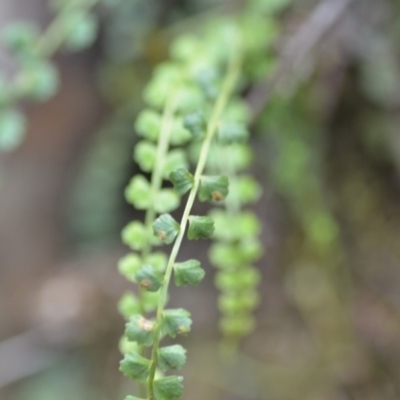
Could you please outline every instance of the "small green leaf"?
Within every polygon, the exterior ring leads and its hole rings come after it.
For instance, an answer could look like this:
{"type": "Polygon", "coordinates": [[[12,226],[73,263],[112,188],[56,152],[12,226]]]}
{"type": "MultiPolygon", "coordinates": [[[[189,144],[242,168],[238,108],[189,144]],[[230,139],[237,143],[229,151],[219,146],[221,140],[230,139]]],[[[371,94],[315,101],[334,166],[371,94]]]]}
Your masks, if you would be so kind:
{"type": "Polygon", "coordinates": [[[145,88],[144,95],[145,101],[150,105],[156,108],[162,108],[167,100],[170,94],[182,80],[181,69],[178,65],[171,62],[164,62],[156,67],[152,78],[145,88]]]}
{"type": "Polygon", "coordinates": [[[173,189],[161,189],[157,194],[154,200],[154,208],[156,212],[161,213],[165,213],[170,212],[177,209],[180,203],[180,199],[173,189]]]}
{"type": "Polygon", "coordinates": [[[184,127],[192,134],[193,138],[197,139],[201,139],[205,136],[206,128],[206,123],[204,117],[202,113],[198,111],[196,111],[185,116],[183,122],[184,127]]]}
{"type": "Polygon", "coordinates": [[[181,308],[177,309],[164,310],[162,323],[163,331],[170,336],[174,338],[179,334],[183,335],[189,333],[192,322],[190,316],[191,314],[186,310],[181,308]]]}
{"type": "Polygon", "coordinates": [[[150,172],[153,170],[155,163],[157,150],[155,145],[148,141],[143,140],[137,143],[135,147],[134,154],[134,159],[138,164],[142,170],[146,172],[150,172]]]}
{"type": "Polygon", "coordinates": [[[223,114],[223,119],[236,122],[248,123],[251,118],[251,114],[250,110],[249,105],[241,100],[235,99],[237,100],[232,100],[226,108],[223,114]]]}
{"type": "Polygon", "coordinates": [[[171,84],[165,81],[161,78],[154,76],[148,83],[145,88],[143,95],[145,101],[148,105],[157,109],[162,109],[165,105],[167,101],[169,94],[171,90],[171,84]]]}
{"type": "Polygon", "coordinates": [[[209,216],[213,219],[214,223],[215,229],[213,237],[222,241],[232,242],[233,241],[241,238],[242,234],[238,228],[236,222],[236,216],[229,214],[223,209],[214,209],[210,211],[209,216]]]}
{"type": "Polygon", "coordinates": [[[222,144],[228,144],[244,142],[248,139],[249,134],[245,126],[245,125],[235,122],[225,122],[220,124],[218,131],[218,141],[222,144]]]}
{"type": "Polygon", "coordinates": [[[45,101],[52,97],[57,91],[59,84],[59,77],[56,68],[48,62],[42,61],[36,61],[34,62],[30,62],[24,65],[24,69],[18,78],[16,83],[21,94],[29,98],[40,101],[45,101]]]}
{"type": "Polygon", "coordinates": [[[139,302],[137,298],[133,293],[129,292],[126,292],[119,301],[118,304],[118,310],[123,317],[127,320],[129,320],[132,316],[136,314],[140,311],[140,307],[139,302]]]}
{"type": "Polygon", "coordinates": [[[261,231],[261,226],[255,214],[249,211],[243,212],[237,215],[229,215],[225,212],[221,210],[212,210],[209,214],[214,221],[215,227],[214,237],[222,240],[231,242],[235,240],[243,241],[242,238],[244,237],[248,240],[254,241],[261,231]]]}
{"type": "Polygon", "coordinates": [[[164,177],[168,179],[170,174],[174,171],[180,168],[188,169],[188,163],[186,157],[186,155],[184,151],[180,149],[177,149],[170,151],[166,157],[166,160],[164,166],[164,177]]]}
{"type": "Polygon", "coordinates": [[[153,225],[153,230],[155,235],[160,238],[163,242],[167,244],[171,244],[174,240],[180,231],[180,227],[178,223],[171,215],[167,214],[163,214],[158,217],[155,221],[153,225]]]}
{"type": "Polygon", "coordinates": [[[148,264],[152,265],[157,271],[161,273],[164,272],[167,264],[167,257],[165,253],[161,252],[155,252],[150,254],[145,258],[145,262],[148,264]]]}
{"type": "Polygon", "coordinates": [[[162,276],[153,266],[149,265],[143,265],[138,271],[135,276],[135,279],[141,288],[151,292],[155,292],[161,287],[162,281],[162,276]]]}
{"type": "Polygon", "coordinates": [[[261,230],[261,225],[258,218],[257,217],[254,213],[250,211],[247,211],[242,213],[238,216],[237,223],[238,228],[241,232],[242,233],[242,237],[252,237],[257,236],[260,234],[261,230]]]}
{"type": "MultiPolygon", "coordinates": [[[[248,14],[252,16],[243,21],[243,36],[242,34],[243,45],[251,58],[251,54],[256,57],[258,61],[252,63],[248,70],[249,76],[252,79],[258,79],[262,78],[261,71],[271,73],[271,66],[267,69],[266,65],[276,63],[276,57],[264,57],[263,61],[257,55],[266,48],[270,48],[273,43],[275,43],[279,31],[277,18],[272,18],[268,15],[265,15],[263,9],[266,11],[278,0],[255,0],[248,5],[252,12],[248,14]],[[251,34],[258,31],[258,35],[251,34]],[[257,6],[259,10],[256,9],[257,6]]],[[[292,1],[290,0],[284,0],[287,3],[292,1]]],[[[282,0],[277,1],[282,2],[282,0]]]]}
{"type": "Polygon", "coordinates": [[[199,197],[200,201],[221,201],[225,199],[228,194],[229,189],[229,182],[227,176],[202,176],[201,181],[199,192],[199,197]]]}
{"type": "Polygon", "coordinates": [[[172,346],[163,347],[158,350],[158,360],[161,370],[166,371],[173,369],[181,369],[186,362],[186,350],[180,345],[170,345],[172,346]]]}
{"type": "Polygon", "coordinates": [[[337,223],[330,214],[323,211],[314,210],[314,212],[309,214],[309,217],[307,218],[306,231],[310,238],[317,243],[322,246],[331,243],[337,238],[338,232],[338,228],[337,223]]]}
{"type": "MultiPolygon", "coordinates": [[[[203,109],[206,105],[206,99],[203,92],[199,86],[199,85],[195,84],[186,84],[185,87],[180,90],[178,95],[177,106],[178,111],[182,114],[185,114],[197,109],[203,109]]],[[[179,124],[184,131],[181,131],[183,141],[185,142],[180,141],[180,144],[186,143],[192,139],[192,135],[187,129],[183,127],[183,122],[180,118],[179,124]],[[185,136],[182,135],[185,131],[185,136]]],[[[176,133],[174,131],[171,141],[175,142],[176,133]]],[[[173,143],[178,145],[179,143],[173,143]]]]}
{"type": "Polygon", "coordinates": [[[139,345],[148,346],[153,345],[155,332],[154,331],[154,322],[146,319],[142,315],[137,314],[132,316],[130,320],[126,326],[125,335],[129,340],[138,342],[139,345]]]}
{"type": "Polygon", "coordinates": [[[138,352],[139,347],[137,343],[138,342],[135,342],[129,341],[125,335],[123,335],[120,339],[118,346],[121,354],[124,355],[128,353],[134,352],[138,352]]]}
{"type": "Polygon", "coordinates": [[[154,389],[156,396],[157,400],[170,400],[181,399],[183,392],[183,387],[182,383],[183,381],[183,377],[177,376],[171,376],[159,379],[154,382],[154,389]]]}
{"type": "Polygon", "coordinates": [[[254,203],[260,199],[262,192],[262,188],[254,178],[248,175],[242,175],[237,178],[238,195],[242,204],[254,203]]]}
{"type": "Polygon", "coordinates": [[[97,18],[93,14],[78,11],[76,12],[68,12],[64,17],[64,22],[67,33],[65,44],[66,48],[71,51],[79,51],[91,45],[95,40],[97,36],[99,25],[97,18]]]}
{"type": "Polygon", "coordinates": [[[136,209],[140,210],[144,210],[150,208],[152,204],[152,195],[149,181],[142,175],[135,175],[130,181],[128,185],[125,190],[125,197],[128,203],[132,204],[136,209]]]}
{"type": "Polygon", "coordinates": [[[214,221],[210,217],[206,216],[189,216],[189,220],[188,239],[192,240],[197,239],[206,239],[210,238],[213,234],[214,230],[214,221]]]}
{"type": "Polygon", "coordinates": [[[6,46],[8,48],[19,53],[31,52],[38,40],[39,36],[39,32],[38,27],[27,23],[13,23],[13,24],[5,28],[2,34],[2,40],[6,46]]]}
{"type": "Polygon", "coordinates": [[[122,239],[123,243],[127,245],[134,250],[141,250],[147,245],[149,237],[148,233],[143,223],[136,221],[132,221],[123,229],[122,234],[122,239]]]}
{"type": "Polygon", "coordinates": [[[170,53],[171,53],[171,57],[181,61],[189,61],[196,57],[199,48],[201,44],[200,40],[195,35],[189,34],[185,34],[177,37],[172,43],[170,53]]]}
{"type": "Polygon", "coordinates": [[[118,265],[118,269],[121,275],[122,275],[127,279],[131,281],[135,281],[135,276],[137,272],[140,268],[142,264],[142,261],[138,254],[133,253],[129,253],[119,260],[118,265]]]}
{"type": "Polygon", "coordinates": [[[190,172],[183,168],[180,168],[175,171],[173,171],[170,175],[170,179],[174,186],[175,191],[181,196],[183,195],[190,190],[193,186],[194,180],[193,176],[190,172]]]}
{"type": "Polygon", "coordinates": [[[154,247],[163,245],[163,243],[161,239],[157,236],[154,235],[154,231],[152,229],[150,236],[150,244],[154,247]]]}
{"type": "MultiPolygon", "coordinates": [[[[236,143],[229,146],[229,162],[231,165],[233,171],[239,171],[249,167],[251,165],[253,158],[252,150],[250,148],[247,144],[236,143]]],[[[207,165],[211,170],[217,170],[221,168],[221,152],[217,145],[210,149],[207,165]]],[[[197,142],[193,142],[189,149],[190,152],[189,155],[193,163],[197,163],[200,154],[201,148],[201,143],[197,142]]]]}
{"type": "Polygon", "coordinates": [[[229,336],[237,336],[237,337],[250,335],[249,334],[254,331],[256,323],[253,317],[249,315],[238,316],[237,314],[233,316],[229,316],[221,319],[219,325],[220,325],[220,329],[224,335],[229,336]]]}
{"type": "Polygon", "coordinates": [[[240,266],[242,263],[235,245],[234,244],[220,243],[215,243],[210,247],[209,257],[212,264],[220,268],[225,269],[231,269],[240,266]]]}
{"type": "Polygon", "coordinates": [[[159,301],[160,296],[160,292],[159,291],[155,292],[143,291],[141,294],[141,300],[145,311],[149,313],[155,311],[157,308],[159,301]]]}
{"type": "Polygon", "coordinates": [[[149,140],[153,141],[157,141],[159,134],[161,125],[161,121],[162,117],[159,113],[151,109],[144,109],[138,116],[135,125],[135,129],[139,135],[149,140]]]}
{"type": "Polygon", "coordinates": [[[258,240],[254,238],[247,238],[237,243],[232,244],[230,243],[217,243],[212,245],[209,253],[209,257],[212,264],[222,269],[233,269],[239,267],[244,264],[252,263],[257,260],[262,256],[263,250],[262,246],[258,240]]]}
{"type": "Polygon", "coordinates": [[[201,263],[196,260],[189,260],[182,263],[176,263],[174,266],[174,276],[175,284],[178,286],[196,285],[200,283],[203,279],[205,275],[205,271],[201,267],[201,263]]]}
{"type": "Polygon", "coordinates": [[[181,118],[177,118],[174,122],[174,124],[170,139],[170,144],[173,145],[178,146],[182,146],[187,143],[192,139],[192,136],[190,132],[183,126],[183,122],[181,118]]]}
{"type": "Polygon", "coordinates": [[[210,213],[210,217],[214,220],[215,226],[215,231],[214,236],[219,239],[229,241],[240,240],[244,237],[250,239],[257,237],[261,231],[261,226],[255,214],[249,211],[243,212],[237,215],[228,215],[224,212],[220,210],[214,210],[210,213]]]}
{"type": "Polygon", "coordinates": [[[133,380],[144,380],[148,378],[151,361],[141,356],[137,352],[132,352],[125,355],[124,359],[120,363],[120,371],[126,376],[133,380]]]}
{"type": "Polygon", "coordinates": [[[237,290],[243,290],[255,287],[261,280],[260,273],[254,268],[250,267],[246,267],[239,271],[222,271],[216,275],[215,282],[216,287],[222,291],[237,290]]]}
{"type": "Polygon", "coordinates": [[[250,237],[246,238],[239,243],[238,250],[239,251],[241,260],[245,262],[251,263],[257,260],[262,257],[263,251],[263,247],[259,240],[250,237]]]}
{"type": "Polygon", "coordinates": [[[16,111],[12,110],[5,110],[0,113],[0,150],[7,151],[11,151],[15,149],[22,141],[25,135],[26,123],[24,116],[20,113],[16,111]]]}
{"type": "Polygon", "coordinates": [[[204,68],[200,70],[197,74],[196,79],[204,93],[206,97],[210,100],[214,100],[218,94],[219,82],[219,78],[218,73],[215,68],[204,68]]]}
{"type": "Polygon", "coordinates": [[[258,292],[251,289],[240,293],[234,292],[228,292],[221,295],[218,301],[218,306],[220,311],[225,314],[234,315],[241,313],[247,312],[254,309],[259,303],[260,299],[258,292]]]}

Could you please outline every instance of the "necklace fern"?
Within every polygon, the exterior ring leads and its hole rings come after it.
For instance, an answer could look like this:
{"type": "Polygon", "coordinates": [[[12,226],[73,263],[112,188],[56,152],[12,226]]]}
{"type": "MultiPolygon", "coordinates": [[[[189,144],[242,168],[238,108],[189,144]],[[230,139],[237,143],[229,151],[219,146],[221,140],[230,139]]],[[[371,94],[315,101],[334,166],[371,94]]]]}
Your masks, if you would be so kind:
{"type": "Polygon", "coordinates": [[[272,42],[275,32],[250,6],[240,17],[223,18],[207,25],[200,35],[183,35],[172,44],[170,61],[158,67],[144,93],[145,100],[150,107],[139,116],[136,125],[137,132],[147,137],[147,141],[138,143],[134,152],[135,158],[142,170],[153,174],[150,182],[142,175],[134,177],[127,190],[128,200],[139,209],[146,210],[145,222],[133,221],[123,231],[123,241],[138,253],[131,253],[121,261],[120,271],[140,286],[136,293],[125,296],[120,303],[120,309],[128,321],[123,342],[126,352],[120,368],[124,374],[134,380],[141,382],[137,397],[128,396],[127,400],[170,400],[182,398],[183,390],[183,378],[178,375],[164,375],[170,371],[182,369],[186,361],[186,350],[179,344],[161,345],[165,336],[173,338],[190,333],[192,322],[190,312],[183,308],[167,309],[169,287],[173,278],[176,286],[198,285],[206,274],[198,259],[178,260],[185,234],[189,240],[207,239],[215,235],[216,242],[210,252],[210,259],[217,268],[216,285],[221,291],[219,307],[223,315],[220,324],[227,348],[236,350],[239,340],[254,329],[255,323],[252,313],[259,301],[256,287],[261,277],[252,264],[261,257],[262,249],[259,239],[260,228],[256,215],[242,208],[260,197],[260,188],[252,178],[241,173],[252,157],[250,148],[246,143],[249,135],[246,126],[250,118],[244,102],[240,98],[240,87],[247,80],[257,79],[257,67],[264,71],[265,57],[261,56],[265,45],[264,41],[254,39],[254,26],[267,32],[267,41],[272,42]],[[192,215],[192,209],[197,199],[224,206],[206,215],[192,215]],[[153,247],[162,244],[173,245],[167,258],[161,253],[153,251],[153,247]],[[184,200],[182,217],[177,221],[170,213],[184,200]],[[163,179],[172,183],[174,190],[162,189],[163,179]],[[193,174],[188,166],[188,154],[195,167],[193,174]],[[211,171],[216,175],[204,175],[205,171],[211,171]]]}
{"type": "MultiPolygon", "coordinates": [[[[128,344],[133,342],[137,349],[129,351],[121,363],[121,371],[130,378],[146,383],[146,391],[140,390],[140,397],[129,397],[129,399],[164,400],[180,398],[183,392],[182,377],[175,375],[159,377],[157,371],[179,370],[186,362],[186,350],[179,344],[162,347],[161,342],[165,336],[175,337],[187,334],[191,328],[190,312],[182,308],[166,309],[169,286],[173,275],[176,286],[197,285],[203,278],[205,273],[198,260],[176,261],[186,232],[188,240],[209,239],[214,233],[214,221],[208,216],[192,215],[192,209],[197,197],[201,200],[219,201],[224,200],[228,193],[228,181],[226,176],[203,176],[204,171],[215,138],[235,141],[236,131],[221,130],[221,120],[236,89],[241,73],[241,55],[239,49],[232,49],[222,57],[216,53],[215,43],[193,37],[184,37],[176,42],[172,51],[174,62],[166,64],[156,72],[145,92],[145,98],[155,108],[165,108],[162,118],[153,108],[140,116],[137,123],[139,130],[146,126],[146,135],[158,141],[157,147],[148,142],[138,144],[135,151],[136,158],[143,170],[152,171],[151,183],[143,176],[134,177],[127,189],[128,198],[137,208],[146,209],[145,223],[134,221],[123,230],[123,241],[140,254],[131,253],[120,262],[120,271],[140,286],[137,295],[122,299],[120,309],[129,320],[125,333],[128,344]],[[174,168],[168,166],[167,158],[179,148],[167,153],[176,125],[180,131],[185,131],[187,137],[197,141],[200,148],[195,171],[191,174],[184,164],[185,160],[181,158],[182,163],[172,163],[174,168]],[[168,214],[180,203],[170,195],[167,208],[165,201],[160,203],[160,194],[167,189],[161,189],[162,180],[168,175],[177,195],[184,196],[188,193],[180,223],[168,214]],[[150,259],[156,255],[151,252],[152,247],[161,243],[174,245],[166,263],[152,264],[150,259]],[[202,60],[193,56],[192,51],[207,52],[207,57],[202,60]],[[144,312],[153,310],[156,305],[156,316],[148,319],[144,312]],[[155,218],[162,208],[165,212],[155,218]],[[153,293],[149,302],[148,293],[153,293]]],[[[235,43],[240,43],[240,31],[235,24],[228,24],[218,44],[222,45],[228,33],[235,43]]]]}

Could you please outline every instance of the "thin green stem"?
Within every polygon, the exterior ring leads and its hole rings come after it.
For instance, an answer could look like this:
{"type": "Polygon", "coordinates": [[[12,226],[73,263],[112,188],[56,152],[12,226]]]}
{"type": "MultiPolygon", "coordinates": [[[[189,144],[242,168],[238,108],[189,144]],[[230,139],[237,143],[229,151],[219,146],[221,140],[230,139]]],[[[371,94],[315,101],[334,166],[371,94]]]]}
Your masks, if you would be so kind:
{"type": "MultiPolygon", "coordinates": [[[[165,108],[162,119],[159,139],[156,154],[156,160],[155,167],[152,174],[151,181],[151,198],[154,199],[161,187],[163,178],[163,169],[169,146],[170,139],[173,128],[174,117],[177,107],[177,102],[178,96],[176,90],[172,95],[165,108]]],[[[145,216],[145,228],[147,232],[150,232],[153,223],[155,219],[156,213],[153,202],[151,206],[147,210],[145,216]]],[[[150,254],[152,247],[151,243],[149,240],[141,252],[141,258],[144,259],[150,254]]],[[[143,299],[143,289],[139,288],[139,309],[142,314],[145,313],[143,299]]],[[[139,396],[145,396],[145,387],[141,382],[139,385],[139,396]]],[[[141,346],[138,350],[139,354],[143,355],[143,347],[141,346]]]]}
{"type": "MultiPolygon", "coordinates": [[[[67,37],[70,32],[66,29],[65,24],[65,17],[63,14],[68,11],[68,6],[61,10],[60,12],[48,27],[45,33],[43,34],[38,43],[36,49],[39,55],[43,57],[48,58],[52,56],[63,44],[67,37]]],[[[82,12],[89,12],[90,8],[94,7],[100,0],[87,0],[87,2],[81,6],[82,12]]]]}
{"type": "Polygon", "coordinates": [[[150,371],[148,381],[148,400],[154,400],[154,381],[158,358],[158,350],[161,339],[161,333],[163,312],[166,304],[169,285],[173,269],[185,232],[188,222],[189,216],[195,201],[201,178],[208,156],[211,144],[217,130],[219,121],[224,110],[235,87],[240,72],[241,60],[237,57],[232,60],[230,64],[228,73],[214,107],[207,128],[206,136],[203,142],[196,170],[194,176],[194,183],[189,195],[181,221],[179,234],[176,239],[169,258],[160,295],[157,311],[155,339],[152,350],[151,363],[150,371]]]}
{"type": "Polygon", "coordinates": [[[61,14],[55,18],[49,26],[46,31],[40,39],[36,47],[37,53],[41,56],[46,58],[50,58],[62,45],[65,40],[66,36],[66,32],[65,32],[63,15],[61,14]]]}
{"type": "MultiPolygon", "coordinates": [[[[36,45],[35,49],[37,56],[47,59],[51,58],[54,54],[64,43],[68,36],[69,32],[65,26],[65,17],[63,14],[72,6],[67,6],[59,12],[43,34],[36,45]]],[[[11,84],[9,86],[7,100],[2,104],[0,106],[9,106],[21,100],[23,96],[19,86],[23,72],[19,71],[13,79],[11,84]]],[[[88,0],[81,7],[82,12],[87,12],[99,2],[99,0],[88,0]]]]}
{"type": "MultiPolygon", "coordinates": [[[[172,130],[173,130],[174,116],[177,110],[178,91],[175,91],[171,96],[164,111],[162,120],[160,133],[156,155],[156,162],[151,181],[151,198],[154,199],[162,184],[163,174],[163,169],[165,165],[165,161],[169,146],[172,130]]],[[[147,231],[150,231],[156,215],[154,204],[153,204],[146,210],[145,221],[145,226],[147,231]]],[[[142,251],[142,256],[145,257],[151,252],[151,243],[149,241],[146,247],[142,251]]]]}

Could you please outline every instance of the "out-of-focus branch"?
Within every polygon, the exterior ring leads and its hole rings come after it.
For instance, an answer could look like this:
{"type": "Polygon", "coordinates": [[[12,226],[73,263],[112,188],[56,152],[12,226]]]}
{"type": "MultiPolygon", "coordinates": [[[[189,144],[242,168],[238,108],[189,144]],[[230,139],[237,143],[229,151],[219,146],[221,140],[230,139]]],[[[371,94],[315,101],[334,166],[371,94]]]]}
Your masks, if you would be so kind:
{"type": "Polygon", "coordinates": [[[269,99],[272,92],[289,83],[300,80],[304,77],[306,66],[308,71],[311,56],[311,52],[314,48],[333,27],[345,13],[354,0],[323,0],[318,4],[309,17],[300,27],[295,34],[291,37],[283,48],[281,52],[279,63],[273,76],[261,84],[258,84],[249,94],[247,98],[253,116],[253,120],[259,115],[269,99]]]}
{"type": "MultiPolygon", "coordinates": [[[[67,355],[66,350],[80,346],[84,346],[88,343],[105,335],[112,329],[114,310],[108,312],[106,306],[110,301],[107,294],[112,280],[107,274],[108,287],[103,277],[96,274],[87,275],[74,271],[69,266],[70,270],[48,278],[30,300],[30,323],[36,327],[25,332],[0,342],[0,388],[45,370],[62,361],[67,355]],[[111,321],[106,325],[98,320],[111,321]],[[104,320],[98,316],[103,315],[104,320]]],[[[93,271],[92,265],[93,259],[83,260],[75,260],[74,265],[79,265],[84,271],[93,271]]],[[[101,265],[97,259],[97,266],[101,265]]]]}
{"type": "Polygon", "coordinates": [[[42,331],[35,329],[11,338],[0,343],[0,388],[26,377],[30,376],[52,366],[62,358],[63,354],[61,351],[57,351],[53,349],[46,348],[41,337],[42,331]]]}

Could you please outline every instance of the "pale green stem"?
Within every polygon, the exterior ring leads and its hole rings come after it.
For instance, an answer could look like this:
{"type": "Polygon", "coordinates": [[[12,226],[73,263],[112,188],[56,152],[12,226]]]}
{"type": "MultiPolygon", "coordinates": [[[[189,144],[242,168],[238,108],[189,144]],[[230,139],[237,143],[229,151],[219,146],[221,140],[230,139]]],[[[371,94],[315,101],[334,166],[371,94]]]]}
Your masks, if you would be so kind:
{"type": "Polygon", "coordinates": [[[151,364],[148,382],[148,400],[154,400],[154,380],[158,358],[158,350],[161,338],[161,325],[164,309],[166,304],[169,285],[173,269],[185,232],[190,214],[196,197],[200,182],[208,156],[211,144],[217,130],[219,121],[223,112],[234,89],[240,72],[240,60],[236,57],[230,64],[228,73],[214,107],[207,128],[206,136],[202,145],[198,163],[194,176],[194,183],[189,195],[181,221],[179,233],[176,239],[169,258],[160,295],[157,311],[157,316],[155,338],[152,350],[151,364]]]}
{"type": "MultiPolygon", "coordinates": [[[[154,200],[162,184],[165,161],[173,128],[174,121],[174,117],[177,107],[178,96],[177,91],[175,91],[168,102],[163,115],[160,133],[156,155],[155,166],[151,180],[151,198],[154,200]]],[[[153,223],[156,215],[156,212],[153,204],[148,209],[145,216],[145,223],[146,231],[150,232],[153,223]]],[[[142,254],[143,257],[147,256],[151,249],[151,243],[148,241],[148,245],[143,249],[142,254]]]]}
{"type": "MultiPolygon", "coordinates": [[[[154,200],[162,185],[163,175],[163,168],[165,164],[166,155],[168,151],[170,139],[173,128],[174,117],[176,110],[178,97],[177,92],[174,92],[171,97],[166,106],[163,115],[159,135],[159,139],[156,154],[155,165],[151,179],[151,197],[153,201],[152,205],[147,210],[145,216],[145,229],[149,234],[153,223],[155,219],[156,213],[154,206],[154,200]]],[[[142,250],[141,255],[142,259],[148,256],[152,247],[149,240],[146,245],[142,250]]],[[[143,289],[139,288],[139,308],[141,313],[144,314],[144,305],[142,299],[143,289]]],[[[145,388],[141,382],[139,385],[139,396],[145,396],[145,388]]],[[[143,347],[140,345],[138,353],[142,355],[143,351],[143,347]]]]}
{"type": "MultiPolygon", "coordinates": [[[[61,10],[47,28],[41,37],[40,37],[35,49],[38,56],[46,59],[51,58],[54,54],[65,42],[68,36],[69,32],[65,27],[64,17],[63,13],[68,7],[68,6],[63,10],[61,10]]],[[[10,87],[10,92],[6,103],[9,105],[22,99],[22,97],[18,83],[23,72],[18,72],[16,78],[15,76],[10,87]]],[[[85,4],[82,5],[82,12],[87,12],[99,2],[99,0],[87,0],[85,4]]]]}
{"type": "MultiPolygon", "coordinates": [[[[70,32],[66,29],[65,24],[64,15],[62,14],[66,11],[63,10],[62,9],[49,26],[46,31],[42,36],[39,41],[36,48],[39,55],[46,58],[50,57],[62,46],[64,42],[67,38],[70,32]]],[[[82,5],[82,12],[89,12],[90,8],[94,7],[100,0],[87,0],[87,2],[82,5]]],[[[68,6],[64,9],[67,10],[68,6]]]]}

